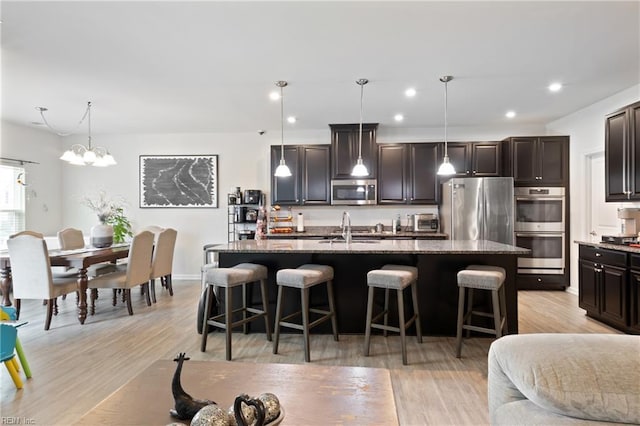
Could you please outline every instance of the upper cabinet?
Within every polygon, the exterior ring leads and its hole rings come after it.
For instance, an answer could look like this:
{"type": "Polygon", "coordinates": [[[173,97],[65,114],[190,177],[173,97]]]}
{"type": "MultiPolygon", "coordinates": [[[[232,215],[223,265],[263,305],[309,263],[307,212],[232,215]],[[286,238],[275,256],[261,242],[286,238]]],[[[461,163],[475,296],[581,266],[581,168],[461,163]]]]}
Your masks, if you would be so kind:
{"type": "Polygon", "coordinates": [[[489,177],[502,176],[501,155],[501,142],[447,142],[447,150],[450,161],[456,171],[455,177],[489,177]]]}
{"type": "MultiPolygon", "coordinates": [[[[351,172],[359,156],[359,124],[331,124],[331,172],[331,179],[352,179],[351,172]]],[[[362,143],[361,154],[363,159],[363,163],[369,172],[368,178],[375,178],[377,169],[377,150],[376,139],[377,123],[363,123],[362,130],[362,143]]]]}
{"type": "Polygon", "coordinates": [[[606,201],[617,201],[640,200],[640,149],[638,141],[640,140],[640,101],[606,116],[605,123],[605,177],[606,201]]]}
{"type": "Polygon", "coordinates": [[[401,144],[378,144],[378,204],[437,204],[439,199],[439,188],[437,174],[442,143],[403,143],[401,144]]]}
{"type": "Polygon", "coordinates": [[[271,146],[272,205],[328,205],[330,201],[330,180],[329,176],[330,164],[330,145],[305,145],[293,146],[289,145],[284,147],[285,162],[292,172],[292,177],[277,177],[273,175],[280,161],[281,151],[281,146],[271,146]]]}
{"type": "Polygon", "coordinates": [[[507,139],[505,149],[508,154],[508,163],[505,167],[505,175],[513,176],[515,186],[537,186],[541,185],[552,186],[567,186],[569,173],[569,136],[546,136],[544,137],[514,137],[507,139]]]}

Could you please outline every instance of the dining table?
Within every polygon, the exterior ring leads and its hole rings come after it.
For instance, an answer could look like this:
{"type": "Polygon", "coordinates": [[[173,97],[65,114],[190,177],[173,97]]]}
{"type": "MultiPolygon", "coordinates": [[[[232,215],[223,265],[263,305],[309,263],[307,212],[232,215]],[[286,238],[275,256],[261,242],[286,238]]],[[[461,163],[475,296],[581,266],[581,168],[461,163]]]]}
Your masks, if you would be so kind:
{"type": "MultiPolygon", "coordinates": [[[[87,291],[89,279],[87,273],[87,269],[92,265],[107,262],[115,263],[119,259],[127,258],[129,253],[130,243],[122,243],[103,248],[88,247],[70,250],[53,249],[48,251],[51,266],[60,266],[78,269],[77,285],[78,287],[78,320],[83,325],[87,316],[87,291]]],[[[2,298],[0,301],[0,305],[5,306],[12,306],[10,295],[11,289],[13,284],[12,281],[10,258],[8,250],[0,250],[0,289],[2,292],[2,298]]]]}

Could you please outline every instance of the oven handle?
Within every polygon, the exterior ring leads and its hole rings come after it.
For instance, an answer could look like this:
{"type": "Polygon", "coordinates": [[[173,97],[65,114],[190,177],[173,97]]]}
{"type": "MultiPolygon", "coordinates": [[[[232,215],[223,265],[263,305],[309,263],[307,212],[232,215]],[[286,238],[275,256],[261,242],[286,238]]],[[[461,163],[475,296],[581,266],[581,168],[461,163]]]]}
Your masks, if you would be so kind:
{"type": "Polygon", "coordinates": [[[564,237],[564,233],[515,233],[516,237],[543,237],[541,238],[550,237],[554,238],[557,237],[564,237]]]}
{"type": "Polygon", "coordinates": [[[564,201],[565,196],[555,196],[557,197],[550,196],[547,196],[543,197],[516,197],[516,201],[564,201]]]}

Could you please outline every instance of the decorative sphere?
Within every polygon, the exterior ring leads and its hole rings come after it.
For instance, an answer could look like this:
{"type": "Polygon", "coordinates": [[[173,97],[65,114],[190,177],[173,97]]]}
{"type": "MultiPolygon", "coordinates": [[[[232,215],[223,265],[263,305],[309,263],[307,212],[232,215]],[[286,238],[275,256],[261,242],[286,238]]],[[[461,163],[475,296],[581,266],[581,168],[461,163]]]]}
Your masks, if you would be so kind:
{"type": "MultiPolygon", "coordinates": [[[[257,415],[255,407],[249,405],[241,404],[243,414],[248,424],[253,424],[257,419],[257,415]]],[[[237,423],[235,417],[234,405],[231,405],[228,410],[229,426],[237,426],[237,423]]]]}
{"type": "Polygon", "coordinates": [[[265,422],[267,423],[272,421],[278,417],[280,413],[280,403],[276,395],[269,393],[262,393],[257,399],[261,400],[265,408],[265,422]]]}
{"type": "Polygon", "coordinates": [[[198,411],[191,421],[190,426],[229,426],[229,423],[227,414],[223,409],[216,405],[212,404],[204,407],[198,411]]]}

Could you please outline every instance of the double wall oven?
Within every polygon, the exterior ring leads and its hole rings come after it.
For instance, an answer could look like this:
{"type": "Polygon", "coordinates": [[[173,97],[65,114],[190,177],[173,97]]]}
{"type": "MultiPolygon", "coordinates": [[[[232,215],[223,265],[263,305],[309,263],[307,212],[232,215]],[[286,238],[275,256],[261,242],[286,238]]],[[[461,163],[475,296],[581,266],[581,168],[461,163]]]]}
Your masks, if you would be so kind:
{"type": "Polygon", "coordinates": [[[527,248],[531,250],[531,256],[518,258],[518,274],[564,274],[566,250],[565,237],[565,211],[566,205],[565,188],[559,187],[516,187],[514,191],[515,199],[515,225],[516,245],[527,248]]]}

